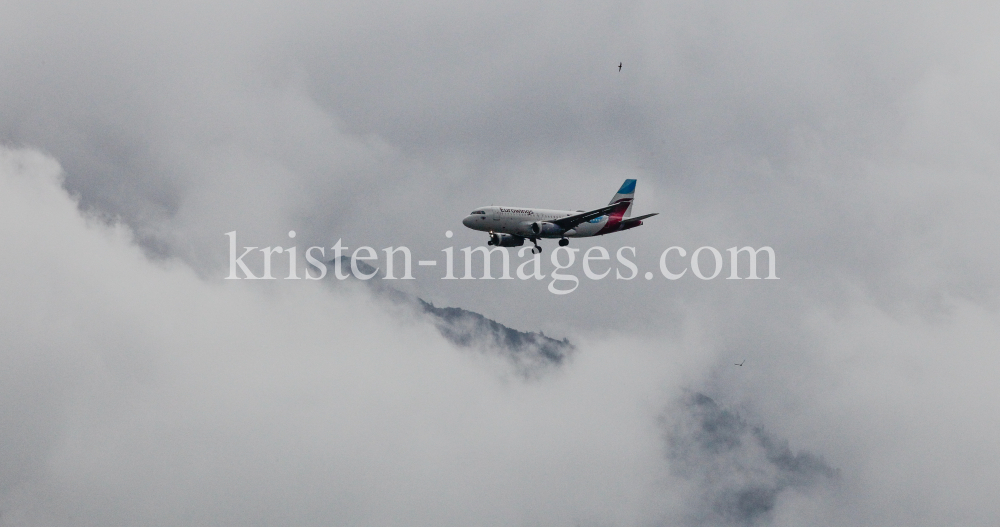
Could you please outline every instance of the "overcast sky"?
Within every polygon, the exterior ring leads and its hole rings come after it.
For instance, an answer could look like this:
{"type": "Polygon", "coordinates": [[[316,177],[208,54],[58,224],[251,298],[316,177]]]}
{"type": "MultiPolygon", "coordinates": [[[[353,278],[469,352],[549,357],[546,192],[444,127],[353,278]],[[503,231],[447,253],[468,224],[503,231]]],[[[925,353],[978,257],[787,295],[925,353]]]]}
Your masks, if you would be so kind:
{"type": "Polygon", "coordinates": [[[297,2],[14,2],[0,8],[0,361],[0,525],[996,525],[1000,516],[1000,400],[995,380],[1000,371],[1000,245],[1000,6],[987,2],[780,3],[710,2],[337,3],[297,2]],[[441,258],[443,248],[484,245],[486,237],[463,227],[460,219],[482,204],[591,210],[605,204],[627,177],[638,180],[633,214],[660,213],[636,230],[570,244],[574,248],[635,246],[639,279],[583,281],[571,295],[551,295],[546,281],[441,281],[442,269],[415,269],[417,280],[393,284],[439,305],[469,308],[517,329],[570,339],[578,350],[558,371],[534,380],[520,379],[500,360],[452,346],[429,321],[354,287],[304,281],[228,281],[228,232],[237,231],[240,246],[408,246],[417,258],[441,258]],[[644,280],[664,248],[772,246],[780,280],[644,280]],[[718,420],[730,433],[704,438],[700,426],[718,420]]]}

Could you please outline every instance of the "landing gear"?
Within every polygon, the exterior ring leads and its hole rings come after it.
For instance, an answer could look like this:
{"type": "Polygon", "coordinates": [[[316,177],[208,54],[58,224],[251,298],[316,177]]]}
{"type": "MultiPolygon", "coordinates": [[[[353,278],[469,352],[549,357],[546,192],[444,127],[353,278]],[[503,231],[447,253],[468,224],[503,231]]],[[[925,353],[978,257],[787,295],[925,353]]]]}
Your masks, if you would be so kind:
{"type": "Polygon", "coordinates": [[[535,246],[531,249],[532,254],[540,254],[542,251],[542,247],[539,246],[537,242],[537,238],[530,238],[530,240],[534,245],[535,246]]]}
{"type": "Polygon", "coordinates": [[[558,243],[558,244],[560,247],[564,247],[568,245],[569,241],[567,238],[561,238],[558,243]]]}

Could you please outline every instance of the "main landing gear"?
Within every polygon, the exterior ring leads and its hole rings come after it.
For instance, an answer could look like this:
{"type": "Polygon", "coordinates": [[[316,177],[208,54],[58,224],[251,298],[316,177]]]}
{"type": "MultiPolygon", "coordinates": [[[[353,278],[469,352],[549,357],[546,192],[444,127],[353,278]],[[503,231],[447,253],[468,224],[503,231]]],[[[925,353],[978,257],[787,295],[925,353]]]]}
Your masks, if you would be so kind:
{"type": "MultiPolygon", "coordinates": [[[[538,245],[537,238],[529,238],[534,245],[532,249],[532,254],[540,254],[543,250],[541,246],[538,245]]],[[[569,244],[569,240],[566,238],[561,238],[558,243],[559,246],[564,247],[569,244]]]]}
{"type": "Polygon", "coordinates": [[[530,238],[530,240],[534,245],[535,246],[531,249],[532,254],[540,254],[542,251],[542,247],[538,245],[537,240],[537,238],[530,238]]]}

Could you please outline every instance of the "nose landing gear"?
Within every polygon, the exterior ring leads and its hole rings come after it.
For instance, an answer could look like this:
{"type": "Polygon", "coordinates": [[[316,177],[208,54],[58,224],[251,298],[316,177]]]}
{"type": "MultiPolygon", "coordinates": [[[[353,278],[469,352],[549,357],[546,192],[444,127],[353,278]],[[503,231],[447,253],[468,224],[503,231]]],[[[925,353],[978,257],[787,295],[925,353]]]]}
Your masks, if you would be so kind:
{"type": "Polygon", "coordinates": [[[558,243],[558,244],[560,247],[564,247],[568,245],[569,241],[567,238],[561,238],[558,243]]]}

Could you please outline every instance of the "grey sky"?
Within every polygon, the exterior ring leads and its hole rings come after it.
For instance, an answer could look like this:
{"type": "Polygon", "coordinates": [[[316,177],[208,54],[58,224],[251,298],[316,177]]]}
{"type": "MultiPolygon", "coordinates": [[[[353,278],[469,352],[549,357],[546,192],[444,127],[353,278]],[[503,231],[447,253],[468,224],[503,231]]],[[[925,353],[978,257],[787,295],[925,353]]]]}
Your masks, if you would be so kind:
{"type": "Polygon", "coordinates": [[[672,473],[657,418],[692,389],[841,472],[837,483],[784,492],[760,524],[995,524],[999,512],[990,495],[1000,468],[996,346],[1000,136],[998,7],[987,2],[783,3],[692,2],[420,3],[416,4],[12,2],[0,6],[0,139],[4,144],[3,359],[9,364],[0,393],[0,523],[122,524],[163,514],[161,524],[238,522],[251,502],[265,522],[388,524],[528,523],[646,525],[693,517],[677,487],[702,484],[672,473]],[[459,223],[475,207],[490,203],[574,209],[601,206],[629,176],[639,179],[634,213],[661,212],[640,229],[572,245],[636,246],[640,271],[653,270],[659,253],[668,246],[773,246],[781,281],[582,281],[579,291],[557,298],[540,282],[441,281],[439,269],[399,286],[441,306],[462,306],[518,329],[571,339],[579,348],[562,373],[531,384],[442,340],[427,321],[345,290],[308,283],[226,284],[227,232],[237,230],[242,245],[286,245],[292,228],[298,245],[408,246],[421,257],[486,241],[459,223]],[[278,473],[260,469],[288,450],[298,452],[278,473]],[[454,501],[433,503],[435,489],[454,501]],[[207,499],[207,488],[229,489],[207,499]]]}

